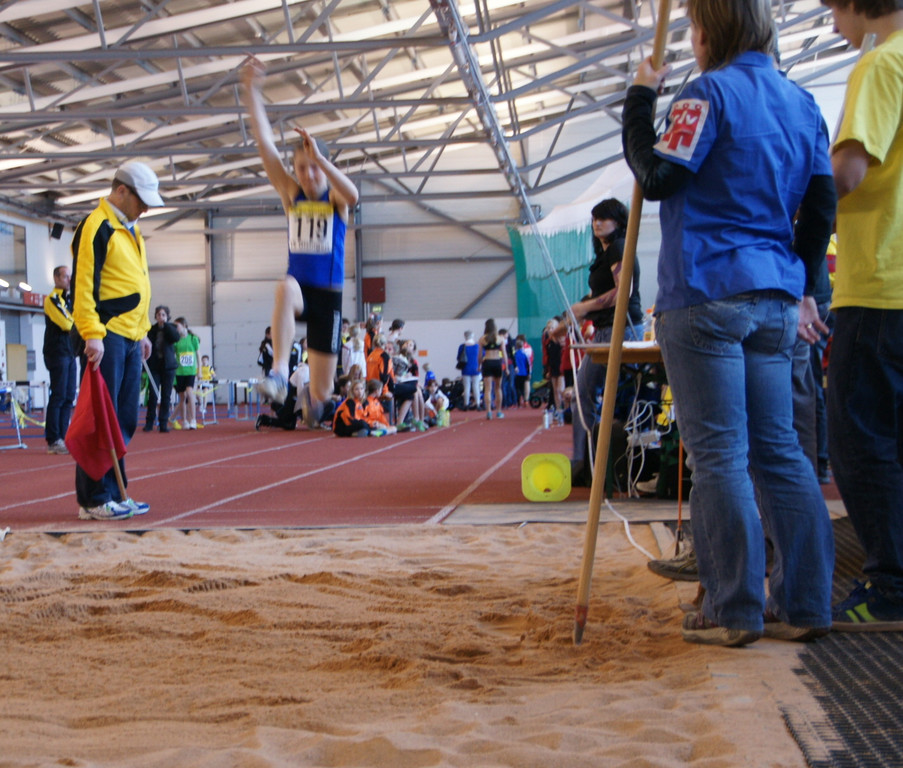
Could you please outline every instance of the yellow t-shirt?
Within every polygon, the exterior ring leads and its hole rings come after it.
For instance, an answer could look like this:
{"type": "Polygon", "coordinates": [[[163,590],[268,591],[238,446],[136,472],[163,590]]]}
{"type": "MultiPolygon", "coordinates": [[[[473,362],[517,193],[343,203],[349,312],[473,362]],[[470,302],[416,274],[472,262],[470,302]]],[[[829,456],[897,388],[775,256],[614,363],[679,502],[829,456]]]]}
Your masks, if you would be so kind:
{"type": "Polygon", "coordinates": [[[837,259],[833,307],[856,306],[884,309],[903,309],[903,119],[903,31],[897,31],[882,44],[862,57],[849,77],[844,107],[844,115],[835,146],[849,140],[859,141],[872,159],[862,183],[839,202],[837,220],[837,259]]]}

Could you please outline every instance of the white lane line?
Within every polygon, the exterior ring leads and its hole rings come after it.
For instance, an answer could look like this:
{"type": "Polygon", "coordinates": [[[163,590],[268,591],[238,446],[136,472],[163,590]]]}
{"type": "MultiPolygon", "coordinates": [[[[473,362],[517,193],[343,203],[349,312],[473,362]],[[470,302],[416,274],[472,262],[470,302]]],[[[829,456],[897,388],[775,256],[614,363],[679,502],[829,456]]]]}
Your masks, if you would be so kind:
{"type": "MultiPolygon", "coordinates": [[[[191,465],[186,465],[161,471],[128,478],[129,484],[158,477],[179,473],[248,457],[299,446],[314,441],[309,440],[304,443],[289,443],[239,454],[232,454],[228,456],[191,465]]],[[[27,503],[32,504],[38,504],[72,496],[75,491],[69,490],[63,493],[36,499],[29,499],[27,503]]],[[[0,512],[21,506],[23,502],[0,506],[0,512]]],[[[324,438],[328,436],[324,434],[324,438]]],[[[314,438],[318,440],[322,438],[314,438]]]]}
{"type": "Polygon", "coordinates": [[[271,483],[248,490],[162,520],[153,520],[153,526],[161,526],[208,510],[225,504],[279,487],[287,484],[369,458],[421,439],[428,437],[430,433],[426,432],[370,452],[349,458],[343,461],[314,469],[271,483]]]}
{"type": "MultiPolygon", "coordinates": [[[[45,473],[50,469],[54,469],[73,468],[73,464],[64,461],[46,465],[27,468],[18,468],[7,471],[0,471],[0,480],[6,477],[22,475],[35,472],[45,473]]],[[[181,443],[171,446],[160,446],[153,448],[144,448],[139,452],[143,456],[173,450],[174,448],[189,447],[193,449],[196,447],[201,448],[211,443],[220,442],[221,439],[213,438],[212,435],[209,439],[194,441],[191,443],[181,443]]],[[[247,436],[250,437],[256,433],[249,433],[246,435],[241,435],[236,439],[242,439],[247,436]]]]}
{"type": "Polygon", "coordinates": [[[537,428],[526,437],[505,456],[494,465],[486,471],[447,505],[424,523],[426,525],[439,524],[454,511],[461,502],[488,479],[498,468],[506,462],[514,455],[539,432],[542,428],[537,428]]]}

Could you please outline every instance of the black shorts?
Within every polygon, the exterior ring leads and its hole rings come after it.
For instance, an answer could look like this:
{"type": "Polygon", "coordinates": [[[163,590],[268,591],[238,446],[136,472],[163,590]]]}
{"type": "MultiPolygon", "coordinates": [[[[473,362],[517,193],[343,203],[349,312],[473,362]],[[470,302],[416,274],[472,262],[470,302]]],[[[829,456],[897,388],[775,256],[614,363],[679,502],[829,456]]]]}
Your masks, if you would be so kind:
{"type": "Polygon", "coordinates": [[[400,404],[414,398],[418,386],[418,382],[414,380],[402,382],[396,382],[393,394],[396,404],[400,404]]]}
{"type": "Polygon", "coordinates": [[[497,378],[501,378],[503,374],[502,359],[483,359],[481,366],[481,372],[484,377],[497,378]]]}
{"type": "Polygon", "coordinates": [[[341,324],[342,292],[333,290],[300,285],[304,308],[299,320],[307,323],[307,349],[327,354],[338,355],[341,345],[341,324]]]}
{"type": "Polygon", "coordinates": [[[196,375],[179,375],[175,377],[174,389],[178,393],[184,393],[189,388],[193,388],[194,386],[196,375]]]}

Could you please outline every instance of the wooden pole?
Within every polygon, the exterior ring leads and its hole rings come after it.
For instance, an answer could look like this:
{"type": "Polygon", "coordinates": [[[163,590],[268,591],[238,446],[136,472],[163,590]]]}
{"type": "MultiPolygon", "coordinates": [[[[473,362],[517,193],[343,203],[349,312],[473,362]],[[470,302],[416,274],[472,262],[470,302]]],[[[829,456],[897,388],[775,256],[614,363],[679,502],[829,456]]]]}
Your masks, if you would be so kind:
{"type": "Polygon", "coordinates": [[[110,449],[113,461],[113,467],[121,495],[122,502],[125,502],[129,497],[126,490],[115,448],[110,449]]]}
{"type": "MultiPolygon", "coordinates": [[[[595,458],[582,565],[579,582],[573,640],[578,646],[581,642],[587,619],[590,588],[602,500],[605,484],[615,403],[627,316],[628,303],[632,287],[634,267],[643,200],[643,194],[639,184],[635,181],[633,191],[619,281],[601,417],[595,458]]],[[[659,11],[652,57],[652,62],[656,69],[662,67],[670,14],[671,0],[659,0],[659,11]]]]}
{"type": "Polygon", "coordinates": [[[682,506],[683,484],[683,471],[684,459],[683,442],[679,438],[678,447],[678,482],[677,486],[678,500],[678,510],[677,527],[675,539],[675,549],[674,556],[679,556],[680,544],[683,537],[682,524],[682,506]]]}

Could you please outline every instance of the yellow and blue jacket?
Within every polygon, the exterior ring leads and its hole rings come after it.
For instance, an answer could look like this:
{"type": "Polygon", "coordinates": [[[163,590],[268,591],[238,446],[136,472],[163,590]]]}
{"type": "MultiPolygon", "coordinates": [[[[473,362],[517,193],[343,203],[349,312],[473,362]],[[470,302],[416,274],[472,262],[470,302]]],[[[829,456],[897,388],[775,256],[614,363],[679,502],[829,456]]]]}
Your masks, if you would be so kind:
{"type": "Polygon", "coordinates": [[[109,331],[134,341],[142,339],[150,328],[149,311],[151,292],[144,239],[138,227],[134,226],[134,234],[120,222],[113,207],[103,198],[96,209],[78,225],[72,243],[73,265],[72,289],[73,295],[73,320],[79,335],[84,339],[103,338],[109,331]]]}
{"type": "Polygon", "coordinates": [[[69,303],[71,296],[60,288],[56,287],[44,298],[45,330],[43,344],[43,355],[47,358],[56,359],[60,357],[71,357],[73,353],[70,345],[69,332],[73,325],[73,320],[69,303]]]}

